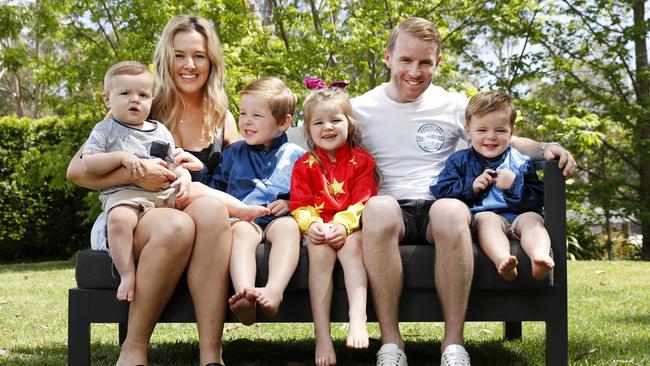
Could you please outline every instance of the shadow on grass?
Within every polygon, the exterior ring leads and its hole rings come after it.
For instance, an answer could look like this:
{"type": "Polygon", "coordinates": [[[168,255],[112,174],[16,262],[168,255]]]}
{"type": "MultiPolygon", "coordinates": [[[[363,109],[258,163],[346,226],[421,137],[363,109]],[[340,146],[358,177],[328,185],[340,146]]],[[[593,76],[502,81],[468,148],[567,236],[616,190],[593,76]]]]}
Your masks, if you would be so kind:
{"type": "Polygon", "coordinates": [[[645,324],[650,324],[650,312],[645,314],[618,314],[611,316],[612,320],[616,322],[638,325],[645,324]]]}
{"type": "MultiPolygon", "coordinates": [[[[291,366],[313,365],[314,344],[312,339],[295,341],[276,341],[237,339],[224,344],[224,359],[228,365],[247,366],[267,365],[272,366],[291,366]]],[[[198,358],[199,350],[197,342],[171,342],[152,345],[149,352],[149,366],[173,365],[178,366],[196,366],[199,362],[198,358]]],[[[46,365],[50,366],[67,365],[67,350],[65,346],[54,347],[13,348],[7,357],[0,357],[0,362],[4,365],[17,365],[26,366],[46,365]]],[[[467,345],[472,358],[472,363],[478,365],[499,365],[528,366],[529,364],[518,355],[504,348],[502,342],[490,341],[467,345]]],[[[373,339],[368,350],[355,351],[346,349],[343,341],[335,341],[338,365],[349,366],[374,366],[376,353],[381,345],[373,339]]],[[[410,366],[421,365],[439,365],[440,357],[440,342],[433,342],[416,341],[407,343],[406,350],[410,366]]],[[[113,344],[91,343],[91,364],[95,366],[114,365],[119,354],[119,347],[113,344]]]]}
{"type": "Polygon", "coordinates": [[[10,264],[6,263],[0,264],[0,273],[12,273],[32,271],[47,271],[67,269],[74,269],[74,261],[51,261],[49,262],[19,263],[10,264]]]}

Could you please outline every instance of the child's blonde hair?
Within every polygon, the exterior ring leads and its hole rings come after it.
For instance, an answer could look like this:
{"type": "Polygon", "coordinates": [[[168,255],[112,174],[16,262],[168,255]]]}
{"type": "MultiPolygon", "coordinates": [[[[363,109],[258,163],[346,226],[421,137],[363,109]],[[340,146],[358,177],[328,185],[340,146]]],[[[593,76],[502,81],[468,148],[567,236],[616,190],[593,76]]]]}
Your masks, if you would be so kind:
{"type": "Polygon", "coordinates": [[[103,91],[104,95],[109,95],[112,89],[111,83],[114,76],[121,75],[135,75],[148,74],[153,76],[149,69],[143,64],[139,62],[135,61],[120,61],[109,68],[106,73],[104,77],[104,86],[103,91]]]}
{"type": "Polygon", "coordinates": [[[180,108],[184,108],[184,103],[179,91],[174,82],[175,66],[175,51],[173,45],[174,36],[181,32],[190,32],[195,31],[202,35],[205,40],[207,57],[210,63],[210,70],[207,81],[202,88],[202,109],[204,118],[203,122],[205,127],[212,133],[223,126],[228,110],[228,100],[224,89],[225,77],[224,69],[225,64],[219,39],[213,28],[207,20],[201,16],[187,15],[178,15],[169,20],[162,33],[154,53],[154,64],[156,75],[155,98],[152,107],[152,112],[155,118],[161,121],[173,132],[177,123],[176,119],[180,108]]]}
{"type": "MultiPolygon", "coordinates": [[[[314,90],[308,95],[303,104],[304,126],[304,135],[307,141],[307,145],[310,152],[317,160],[318,164],[322,166],[321,162],[316,151],[316,146],[309,130],[314,112],[315,107],[324,103],[331,103],[341,110],[348,121],[348,131],[347,142],[350,148],[356,147],[367,151],[363,145],[361,134],[356,121],[352,116],[352,106],[350,102],[348,94],[344,89],[338,88],[323,88],[314,90]]],[[[375,166],[374,176],[379,188],[383,181],[383,177],[377,166],[375,166]]]]}
{"type": "Polygon", "coordinates": [[[509,124],[511,128],[515,126],[515,121],[517,116],[517,112],[512,102],[511,98],[507,93],[493,90],[480,92],[472,97],[468,103],[465,112],[466,125],[469,125],[473,116],[480,118],[491,112],[503,110],[509,110],[510,113],[509,124]]]}
{"type": "Polygon", "coordinates": [[[286,115],[293,115],[295,110],[296,102],[296,97],[283,81],[276,77],[263,77],[249,84],[240,91],[240,97],[244,95],[249,95],[259,97],[265,100],[269,105],[272,115],[278,125],[286,115]]]}

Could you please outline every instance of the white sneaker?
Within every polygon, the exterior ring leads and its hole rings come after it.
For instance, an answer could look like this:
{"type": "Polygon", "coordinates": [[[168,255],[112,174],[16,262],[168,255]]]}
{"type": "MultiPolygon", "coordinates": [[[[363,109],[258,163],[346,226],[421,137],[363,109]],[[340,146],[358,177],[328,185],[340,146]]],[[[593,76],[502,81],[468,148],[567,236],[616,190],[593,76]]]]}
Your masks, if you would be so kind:
{"type": "Polygon", "coordinates": [[[376,366],[408,366],[407,362],[407,358],[404,352],[395,344],[390,343],[388,344],[384,344],[380,349],[377,354],[377,359],[376,366]]]}
{"type": "Polygon", "coordinates": [[[470,366],[470,358],[464,347],[461,345],[454,344],[446,347],[443,353],[441,359],[441,366],[470,366]]]}

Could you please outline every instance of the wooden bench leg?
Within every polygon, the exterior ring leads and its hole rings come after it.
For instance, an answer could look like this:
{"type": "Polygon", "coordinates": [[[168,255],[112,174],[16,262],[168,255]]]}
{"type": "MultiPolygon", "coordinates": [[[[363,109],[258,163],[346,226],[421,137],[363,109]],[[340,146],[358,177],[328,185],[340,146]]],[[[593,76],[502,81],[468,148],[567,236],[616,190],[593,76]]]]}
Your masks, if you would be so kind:
{"type": "Polygon", "coordinates": [[[125,340],[127,335],[128,325],[127,323],[119,323],[118,328],[119,326],[119,344],[121,345],[123,344],[125,340]]]}
{"type": "Polygon", "coordinates": [[[509,341],[513,340],[522,339],[522,321],[505,321],[504,324],[504,339],[509,341]]]}
{"type": "Polygon", "coordinates": [[[546,322],[546,366],[564,366],[568,365],[568,328],[566,310],[566,308],[563,313],[558,312],[552,320],[546,322]]]}
{"type": "Polygon", "coordinates": [[[72,289],[69,290],[68,316],[68,366],[90,366],[90,323],[88,315],[89,304],[87,302],[87,298],[81,293],[72,289]]]}

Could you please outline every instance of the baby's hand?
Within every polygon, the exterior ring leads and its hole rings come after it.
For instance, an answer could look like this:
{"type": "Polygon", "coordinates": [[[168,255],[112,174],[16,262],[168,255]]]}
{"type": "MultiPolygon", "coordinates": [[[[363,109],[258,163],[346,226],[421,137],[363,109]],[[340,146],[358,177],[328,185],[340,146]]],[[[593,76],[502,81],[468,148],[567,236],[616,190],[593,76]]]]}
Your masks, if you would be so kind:
{"type": "Polygon", "coordinates": [[[175,165],[180,166],[190,171],[201,171],[204,165],[200,160],[191,153],[187,152],[180,148],[176,148],[172,153],[172,157],[175,165]]]}
{"type": "Polygon", "coordinates": [[[495,179],[495,183],[497,187],[503,190],[507,190],[510,189],[516,177],[514,172],[507,168],[497,169],[497,175],[495,179]]]}
{"type": "Polygon", "coordinates": [[[271,214],[275,216],[281,216],[289,212],[290,207],[289,202],[288,200],[279,199],[267,205],[269,209],[271,214]]]}
{"type": "Polygon", "coordinates": [[[325,234],[325,243],[331,246],[332,248],[337,249],[341,248],[345,243],[347,236],[347,229],[341,224],[333,224],[335,225],[330,225],[328,229],[325,234]]]}
{"type": "Polygon", "coordinates": [[[325,236],[327,231],[330,226],[321,222],[315,222],[310,225],[308,230],[307,235],[311,243],[315,245],[325,244],[325,236]]]}
{"type": "Polygon", "coordinates": [[[489,187],[493,183],[495,178],[493,177],[496,171],[487,167],[482,174],[475,178],[473,182],[472,188],[474,193],[478,193],[483,191],[489,187]]]}
{"type": "Polygon", "coordinates": [[[129,174],[130,174],[132,178],[136,179],[140,178],[144,176],[145,168],[143,161],[132,153],[124,152],[122,155],[121,162],[122,166],[124,166],[129,174]]]}

